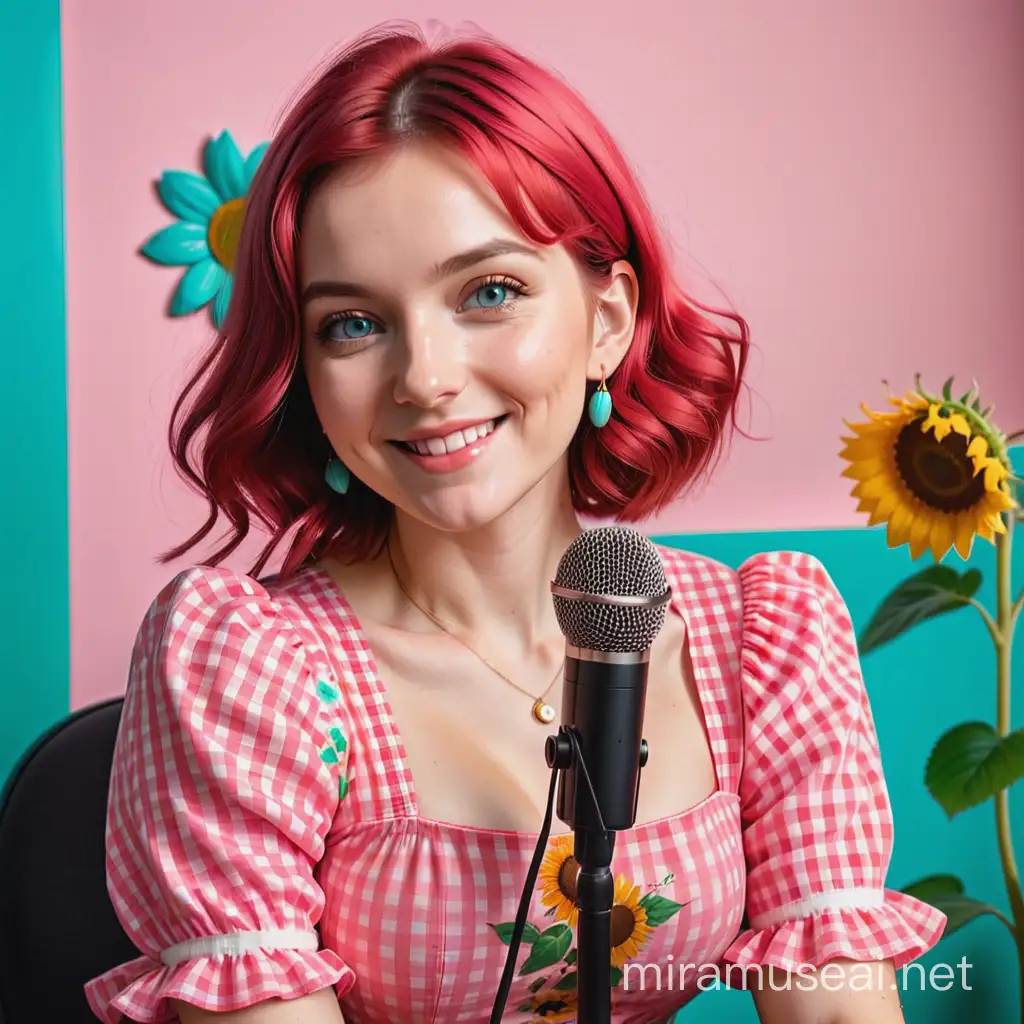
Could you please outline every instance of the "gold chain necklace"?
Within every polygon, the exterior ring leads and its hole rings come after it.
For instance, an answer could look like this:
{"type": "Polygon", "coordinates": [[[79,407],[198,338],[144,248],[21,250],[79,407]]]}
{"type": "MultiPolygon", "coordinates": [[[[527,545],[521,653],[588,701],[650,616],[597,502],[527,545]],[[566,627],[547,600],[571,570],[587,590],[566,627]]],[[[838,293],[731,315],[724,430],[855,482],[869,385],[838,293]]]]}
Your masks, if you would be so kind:
{"type": "Polygon", "coordinates": [[[387,554],[392,573],[399,587],[405,596],[417,609],[443,632],[466,649],[494,673],[510,685],[533,700],[531,714],[535,721],[544,726],[553,723],[556,713],[554,707],[544,699],[564,670],[561,666],[542,694],[537,698],[499,670],[472,647],[453,632],[439,619],[413,598],[398,572],[393,559],[389,540],[386,544],[387,554]]]}

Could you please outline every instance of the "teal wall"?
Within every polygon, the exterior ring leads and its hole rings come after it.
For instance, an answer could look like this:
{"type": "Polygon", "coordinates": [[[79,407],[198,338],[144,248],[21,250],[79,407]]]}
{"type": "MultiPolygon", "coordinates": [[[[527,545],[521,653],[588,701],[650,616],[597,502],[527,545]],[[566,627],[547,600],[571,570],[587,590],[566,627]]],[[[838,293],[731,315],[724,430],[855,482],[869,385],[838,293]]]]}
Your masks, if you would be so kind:
{"type": "MultiPolygon", "coordinates": [[[[995,839],[993,808],[991,802],[948,821],[923,786],[924,767],[931,747],[944,731],[963,720],[995,720],[994,654],[986,631],[973,608],[936,619],[863,659],[865,681],[875,714],[897,831],[888,885],[896,889],[928,873],[953,873],[965,880],[967,893],[1003,909],[1007,908],[995,839]]],[[[929,563],[925,558],[915,566],[905,548],[889,551],[880,530],[858,530],[673,537],[663,540],[735,566],[755,552],[780,548],[806,551],[821,559],[847,601],[857,629],[867,622],[881,597],[905,577],[929,563]]],[[[940,944],[919,962],[957,964],[963,956],[972,967],[966,972],[971,991],[907,991],[903,997],[907,1024],[958,1024],[970,1020],[994,1024],[1018,1019],[1017,966],[1008,932],[992,917],[972,923],[940,944]]],[[[758,1019],[746,992],[704,992],[676,1019],[687,1024],[754,1024],[758,1019]]],[[[993,609],[993,546],[979,541],[968,564],[981,570],[986,582],[979,596],[993,609]]],[[[1023,622],[1018,632],[1013,680],[1018,699],[1013,722],[1024,722],[1023,622]]],[[[1013,826],[1020,865],[1024,869],[1024,798],[1019,785],[1012,794],[1013,826]]],[[[1014,563],[1015,589],[1024,584],[1024,527],[1018,531],[1014,563]]],[[[919,984],[918,976],[910,971],[907,978],[919,984]]],[[[963,567],[955,557],[947,564],[963,567]]]]}
{"type": "Polygon", "coordinates": [[[0,0],[0,122],[7,130],[0,166],[4,240],[0,248],[0,334],[5,352],[0,380],[0,463],[3,475],[0,534],[4,541],[4,585],[0,590],[0,616],[6,653],[0,675],[0,779],[5,778],[24,745],[69,709],[69,628],[68,527],[60,17],[58,0],[0,0]]]}

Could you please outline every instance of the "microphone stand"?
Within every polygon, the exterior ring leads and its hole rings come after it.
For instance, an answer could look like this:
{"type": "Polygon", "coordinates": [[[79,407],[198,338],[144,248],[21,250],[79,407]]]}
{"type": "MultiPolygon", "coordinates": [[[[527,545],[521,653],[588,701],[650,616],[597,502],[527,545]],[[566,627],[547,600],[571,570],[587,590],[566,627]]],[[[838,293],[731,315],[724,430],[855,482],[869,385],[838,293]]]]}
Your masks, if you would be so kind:
{"type": "Polygon", "coordinates": [[[578,1024],[611,1024],[611,916],[614,903],[614,879],[610,869],[615,843],[615,832],[631,828],[635,822],[641,770],[648,760],[647,742],[641,737],[649,651],[616,654],[567,647],[563,703],[563,723],[556,736],[547,737],[544,754],[549,768],[560,771],[557,812],[560,819],[574,829],[574,856],[579,866],[576,883],[578,1024]],[[643,683],[636,685],[636,667],[643,662],[643,683]],[[616,674],[622,683],[616,687],[616,674]]]}

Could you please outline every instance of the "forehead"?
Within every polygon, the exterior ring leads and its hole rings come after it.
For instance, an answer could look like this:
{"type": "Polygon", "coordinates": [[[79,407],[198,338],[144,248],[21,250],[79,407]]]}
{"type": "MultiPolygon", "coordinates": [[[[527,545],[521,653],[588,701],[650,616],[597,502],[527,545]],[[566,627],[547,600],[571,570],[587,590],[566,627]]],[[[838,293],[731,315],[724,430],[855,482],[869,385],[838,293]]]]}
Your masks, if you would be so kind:
{"type": "Polygon", "coordinates": [[[473,167],[448,150],[435,145],[417,144],[360,160],[329,176],[317,187],[306,206],[300,230],[300,263],[304,280],[329,272],[368,281],[382,275],[421,274],[446,258],[496,238],[511,238],[529,245],[490,186],[473,167]]]}

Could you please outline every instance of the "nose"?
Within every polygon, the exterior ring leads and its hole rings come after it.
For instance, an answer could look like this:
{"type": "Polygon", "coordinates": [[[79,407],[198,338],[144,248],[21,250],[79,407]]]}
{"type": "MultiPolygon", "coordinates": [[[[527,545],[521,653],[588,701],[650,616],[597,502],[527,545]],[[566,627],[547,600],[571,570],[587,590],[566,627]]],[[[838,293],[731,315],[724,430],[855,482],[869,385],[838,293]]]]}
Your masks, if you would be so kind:
{"type": "Polygon", "coordinates": [[[434,408],[460,393],[466,385],[467,371],[465,357],[464,340],[455,326],[420,316],[410,318],[405,329],[404,345],[399,346],[401,363],[396,373],[393,397],[398,404],[410,404],[425,408],[434,408]]]}

